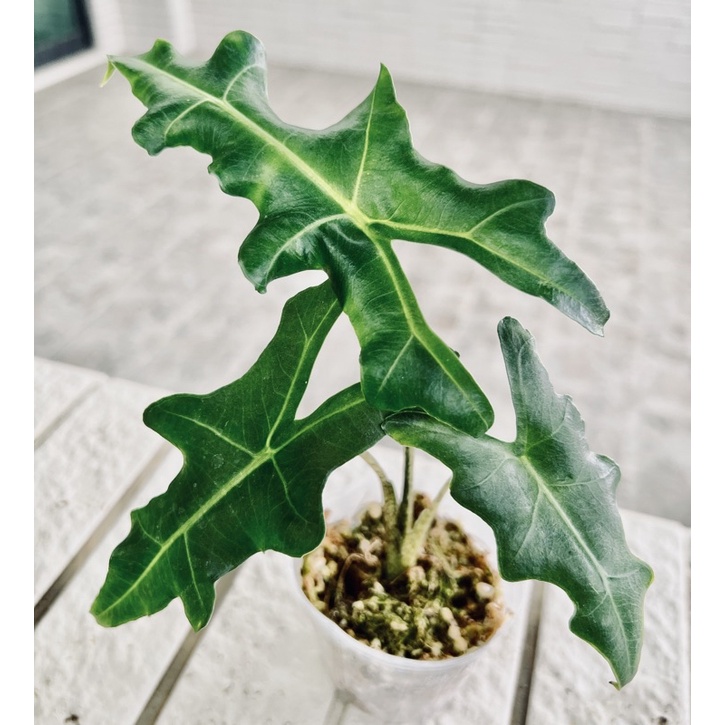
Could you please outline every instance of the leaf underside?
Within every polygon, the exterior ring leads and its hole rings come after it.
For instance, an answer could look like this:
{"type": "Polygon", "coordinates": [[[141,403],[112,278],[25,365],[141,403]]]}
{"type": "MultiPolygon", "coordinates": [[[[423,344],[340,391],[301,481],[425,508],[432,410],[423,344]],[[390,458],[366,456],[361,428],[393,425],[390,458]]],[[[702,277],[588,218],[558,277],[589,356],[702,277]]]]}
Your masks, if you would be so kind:
{"type": "Polygon", "coordinates": [[[299,557],[317,546],[325,533],[321,493],[330,472],[382,439],[382,414],[365,402],[359,384],[337,393],[302,421],[294,419],[314,361],[325,338],[342,309],[328,282],[299,294],[286,304],[277,333],[258,360],[241,379],[207,395],[174,395],[153,403],[144,414],[146,424],[179,448],[184,456],[184,465],[166,492],[132,514],[132,531],[113,553],[107,578],[91,609],[98,622],[109,627],[161,610],[175,597],[181,597],[188,618],[195,630],[205,625],[213,611],[215,581],[258,551],[271,549],[299,557]]]}
{"type": "Polygon", "coordinates": [[[500,572],[508,580],[540,579],[557,585],[566,591],[577,609],[569,625],[573,632],[594,646],[610,662],[619,688],[631,680],[637,669],[642,644],[644,595],[653,577],[651,569],[628,550],[614,496],[621,472],[613,461],[590,451],[584,437],[584,423],[569,397],[556,394],[535,351],[532,336],[510,317],[499,324],[499,336],[510,382],[517,421],[517,435],[514,443],[505,443],[485,435],[474,438],[419,413],[405,413],[389,417],[384,426],[387,432],[402,444],[420,447],[438,458],[453,471],[451,493],[455,499],[491,525],[497,538],[500,572]]]}
{"type": "Polygon", "coordinates": [[[370,95],[338,123],[324,130],[308,130],[284,123],[272,112],[267,99],[265,57],[260,41],[245,32],[234,32],[225,37],[209,61],[196,66],[180,58],[166,41],[158,41],[148,53],[132,58],[111,57],[110,63],[130,81],[133,92],[149,109],[134,127],[134,139],[152,155],[167,147],[187,145],[213,157],[209,170],[218,177],[223,191],[250,199],[259,211],[259,220],[240,248],[240,263],[246,276],[262,291],[273,280],[305,269],[325,269],[361,343],[362,388],[368,400],[382,410],[420,409],[475,436],[489,429],[494,415],[488,401],[456,355],[426,324],[409,284],[391,247],[394,239],[434,244],[463,253],[518,289],[542,298],[598,335],[609,314],[597,290],[583,272],[547,239],[543,225],[553,208],[553,194],[532,182],[517,180],[480,185],[467,182],[445,167],[426,161],[413,148],[405,112],[397,102],[390,74],[384,66],[370,95]]]}

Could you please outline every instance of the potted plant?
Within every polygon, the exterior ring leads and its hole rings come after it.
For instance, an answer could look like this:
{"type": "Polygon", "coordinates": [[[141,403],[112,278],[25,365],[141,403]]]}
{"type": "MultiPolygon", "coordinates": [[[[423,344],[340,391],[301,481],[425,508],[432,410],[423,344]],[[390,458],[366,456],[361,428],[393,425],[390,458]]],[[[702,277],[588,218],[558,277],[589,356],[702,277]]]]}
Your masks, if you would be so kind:
{"type": "MultiPolygon", "coordinates": [[[[390,74],[383,66],[372,93],[340,122],[319,132],[291,126],[277,118],[267,101],[264,51],[258,40],[244,31],[226,35],[208,62],[196,65],[179,57],[168,42],[158,41],[146,55],[109,58],[109,73],[119,69],[148,110],[133,128],[134,139],[152,155],[168,147],[187,145],[211,156],[210,169],[226,193],[251,199],[259,211],[259,220],[240,248],[239,261],[245,275],[261,292],[275,279],[307,269],[325,270],[329,280],[288,300],[272,341],[244,377],[207,395],[172,395],[149,406],[143,422],[183,451],[184,465],[166,492],[131,514],[131,532],[112,554],[108,575],[91,609],[100,625],[113,626],[158,611],[179,596],[194,630],[205,626],[213,612],[215,581],[258,551],[272,549],[299,558],[316,549],[326,533],[320,494],[330,473],[350,459],[366,452],[386,434],[406,447],[426,450],[452,470],[451,497],[492,526],[497,540],[499,572],[507,580],[540,579],[563,587],[576,606],[570,629],[599,650],[611,666],[619,688],[636,674],[642,641],[644,596],[653,576],[649,567],[629,552],[614,499],[620,471],[613,461],[588,450],[582,420],[570,399],[556,394],[534,349],[533,337],[513,318],[502,319],[498,331],[517,418],[517,439],[509,444],[488,435],[494,414],[485,395],[459,358],[428,326],[391,245],[393,238],[438,245],[467,255],[519,290],[540,297],[591,332],[600,335],[609,313],[594,284],[546,237],[544,222],[554,208],[553,194],[536,184],[518,179],[477,186],[422,158],[413,148],[405,113],[397,102],[390,74]],[[345,312],[360,342],[360,383],[336,393],[304,419],[294,418],[317,354],[334,321],[345,312]]],[[[363,520],[364,533],[333,531],[339,545],[347,535],[367,540],[358,580],[377,568],[385,595],[402,581],[407,589],[426,576],[432,536],[440,553],[444,536],[435,526],[435,502],[417,500],[408,475],[401,500],[397,501],[385,474],[380,472],[384,501],[363,520]]],[[[462,653],[478,642],[463,640],[457,615],[441,604],[455,643],[416,646],[428,658],[462,653]]],[[[468,589],[496,615],[496,574],[482,563],[483,579],[466,574],[468,589]]],[[[336,572],[308,587],[309,595],[346,584],[340,561],[336,572]]],[[[357,583],[368,599],[379,590],[371,580],[357,583]]],[[[303,575],[309,579],[315,567],[312,560],[303,575]]],[[[452,527],[447,539],[462,540],[452,527]]],[[[349,603],[348,614],[362,605],[349,603]]]]}

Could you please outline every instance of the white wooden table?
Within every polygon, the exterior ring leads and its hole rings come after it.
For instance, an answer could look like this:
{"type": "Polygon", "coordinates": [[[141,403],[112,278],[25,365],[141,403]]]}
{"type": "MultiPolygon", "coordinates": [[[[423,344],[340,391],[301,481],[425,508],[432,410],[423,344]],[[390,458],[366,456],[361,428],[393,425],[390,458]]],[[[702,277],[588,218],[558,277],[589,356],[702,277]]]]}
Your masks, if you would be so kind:
{"type": "MultiPolygon", "coordinates": [[[[88,611],[106,573],[109,554],[129,530],[129,512],[164,490],[181,464],[180,455],[140,422],[143,408],[166,392],[36,358],[35,551],[35,724],[123,725],[137,723],[221,725],[314,725],[323,723],[334,692],[321,660],[320,648],[288,592],[287,559],[277,554],[257,555],[220,583],[220,599],[208,628],[193,635],[178,601],[154,616],[113,629],[100,628],[88,611]]],[[[631,549],[654,567],[656,579],[647,596],[645,642],[639,674],[621,693],[608,684],[612,674],[599,654],[568,632],[567,622],[573,611],[568,599],[555,587],[531,582],[508,585],[507,596],[514,613],[447,712],[429,719],[430,725],[599,725],[687,725],[689,721],[689,529],[675,522],[625,511],[623,516],[631,549]]],[[[326,491],[326,505],[352,486],[360,499],[377,494],[375,481],[362,461],[352,461],[332,477],[326,491]]],[[[434,460],[418,457],[416,471],[435,488],[446,473],[434,460]]],[[[397,472],[398,452],[382,444],[375,453],[391,472],[397,472]]],[[[344,725],[370,725],[376,721],[353,707],[344,712],[344,725]]]]}

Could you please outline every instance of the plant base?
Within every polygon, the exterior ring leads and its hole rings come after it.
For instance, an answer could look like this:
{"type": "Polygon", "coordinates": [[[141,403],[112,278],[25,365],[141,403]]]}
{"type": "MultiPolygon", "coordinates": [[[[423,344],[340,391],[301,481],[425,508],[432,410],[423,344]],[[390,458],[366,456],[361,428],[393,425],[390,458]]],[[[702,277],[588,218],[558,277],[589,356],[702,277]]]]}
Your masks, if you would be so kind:
{"type": "MultiPolygon", "coordinates": [[[[488,641],[507,617],[501,598],[500,577],[489,565],[485,553],[477,548],[456,522],[437,518],[431,527],[422,554],[414,565],[395,577],[386,576],[386,532],[380,504],[375,503],[368,506],[356,526],[345,521],[328,526],[327,534],[321,545],[304,559],[302,569],[302,589],[315,607],[357,640],[375,649],[410,659],[437,660],[458,656],[488,641]]],[[[428,498],[419,494],[415,501],[416,515],[431,503],[428,498]]]]}

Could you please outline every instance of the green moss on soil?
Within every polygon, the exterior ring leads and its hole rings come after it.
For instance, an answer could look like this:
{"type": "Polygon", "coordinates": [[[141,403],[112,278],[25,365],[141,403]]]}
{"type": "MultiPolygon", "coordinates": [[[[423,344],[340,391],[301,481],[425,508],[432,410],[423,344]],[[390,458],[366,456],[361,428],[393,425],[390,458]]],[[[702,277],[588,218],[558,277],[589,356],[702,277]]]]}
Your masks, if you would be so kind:
{"type": "MultiPolygon", "coordinates": [[[[437,518],[432,525],[422,554],[415,565],[393,580],[385,579],[385,530],[380,504],[371,504],[356,527],[344,522],[328,526],[327,534],[321,545],[303,560],[302,586],[307,596],[318,609],[361,642],[394,655],[423,660],[443,659],[459,655],[488,641],[507,616],[501,600],[500,577],[489,565],[485,554],[474,545],[456,522],[437,518]]],[[[419,493],[415,503],[415,517],[431,501],[419,493]]]]}

